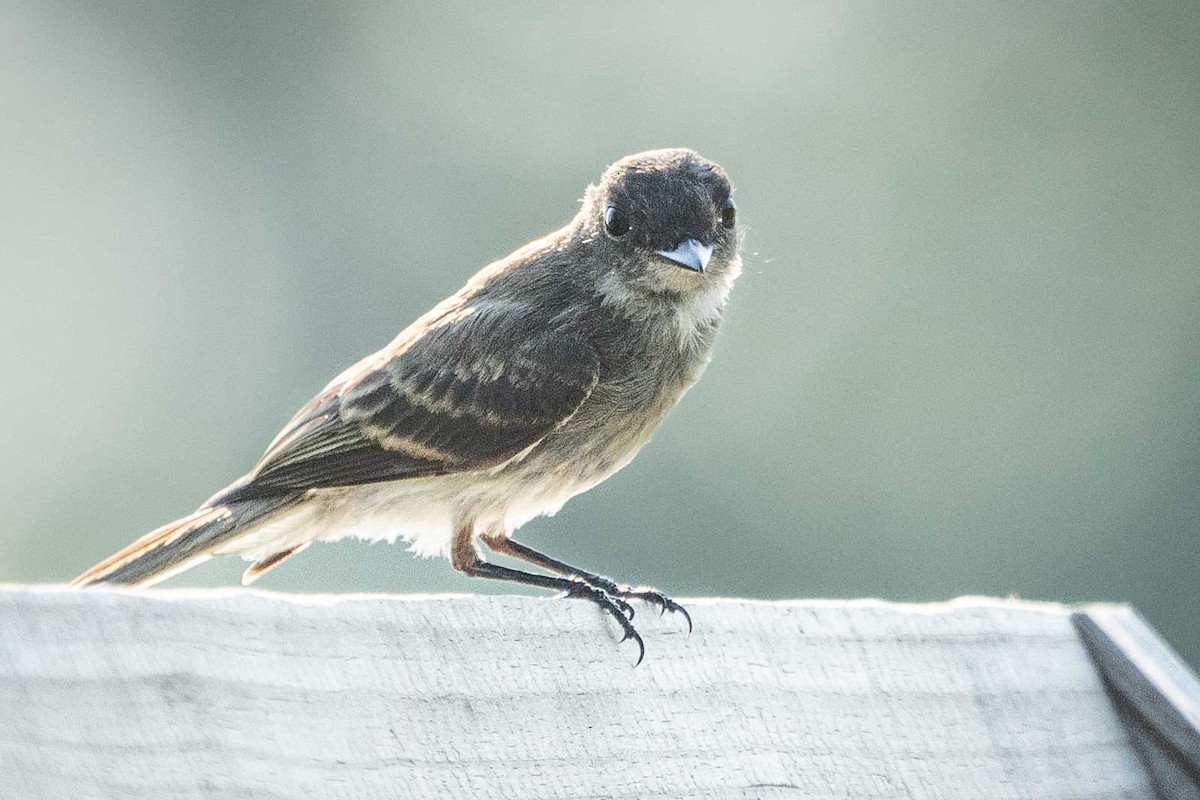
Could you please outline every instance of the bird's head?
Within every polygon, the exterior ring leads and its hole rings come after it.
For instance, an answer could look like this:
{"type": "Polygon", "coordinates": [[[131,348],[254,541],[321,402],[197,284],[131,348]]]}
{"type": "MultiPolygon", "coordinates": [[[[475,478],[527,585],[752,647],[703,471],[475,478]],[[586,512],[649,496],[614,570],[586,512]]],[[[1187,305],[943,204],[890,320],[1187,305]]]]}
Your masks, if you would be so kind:
{"type": "Polygon", "coordinates": [[[686,148],[647,151],[623,158],[605,171],[598,186],[588,187],[579,219],[584,228],[590,245],[600,252],[610,279],[618,281],[622,289],[642,294],[692,295],[727,288],[740,271],[739,238],[732,185],[722,168],[686,148]]]}

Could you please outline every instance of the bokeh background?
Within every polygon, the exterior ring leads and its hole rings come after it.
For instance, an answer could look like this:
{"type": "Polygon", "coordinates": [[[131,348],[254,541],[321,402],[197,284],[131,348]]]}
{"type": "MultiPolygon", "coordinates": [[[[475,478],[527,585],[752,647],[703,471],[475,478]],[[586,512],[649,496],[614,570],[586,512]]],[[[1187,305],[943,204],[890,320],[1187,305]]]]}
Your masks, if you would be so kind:
{"type": "MultiPolygon", "coordinates": [[[[185,512],[250,466],[284,420],[345,365],[378,347],[482,265],[570,218],[585,185],[622,154],[684,144],[723,164],[736,182],[748,254],[710,370],[630,468],[523,533],[561,558],[631,581],[652,581],[680,595],[879,597],[926,601],[967,594],[1133,602],[1194,665],[1200,654],[1200,4],[557,3],[520,4],[75,3],[5,3],[0,31],[0,358],[5,403],[0,448],[0,581],[61,582],[146,530],[185,512]]],[[[393,545],[319,545],[263,579],[266,588],[305,591],[493,591],[393,545]]],[[[226,559],[175,578],[174,585],[235,585],[243,565],[226,559]]]]}

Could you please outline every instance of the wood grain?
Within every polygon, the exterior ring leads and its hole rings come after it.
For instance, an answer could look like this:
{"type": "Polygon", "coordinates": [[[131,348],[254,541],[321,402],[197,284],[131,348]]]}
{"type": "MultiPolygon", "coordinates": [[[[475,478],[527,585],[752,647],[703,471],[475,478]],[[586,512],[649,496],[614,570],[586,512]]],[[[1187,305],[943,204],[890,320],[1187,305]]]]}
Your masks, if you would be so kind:
{"type": "Polygon", "coordinates": [[[637,618],[648,644],[645,664],[633,670],[634,648],[615,644],[615,627],[585,603],[522,597],[298,597],[249,592],[122,591],[0,588],[0,797],[304,798],[650,798],[1151,798],[1153,790],[1064,606],[979,600],[922,606],[861,602],[691,601],[697,632],[688,639],[678,619],[658,618],[646,608],[637,618]]]}

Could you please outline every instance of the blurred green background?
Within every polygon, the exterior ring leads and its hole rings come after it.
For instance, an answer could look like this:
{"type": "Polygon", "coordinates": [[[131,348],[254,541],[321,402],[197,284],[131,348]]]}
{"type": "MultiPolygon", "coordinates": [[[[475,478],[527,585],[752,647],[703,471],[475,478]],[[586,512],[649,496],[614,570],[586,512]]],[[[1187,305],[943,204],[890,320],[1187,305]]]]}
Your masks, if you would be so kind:
{"type": "MultiPolygon", "coordinates": [[[[0,449],[0,581],[61,582],[146,530],[184,513],[248,468],[289,415],[348,363],[373,350],[484,264],[568,220],[585,185],[622,154],[653,147],[689,145],[725,166],[736,183],[748,254],[710,370],[632,466],[523,535],[566,561],[687,596],[948,598],[963,593],[1133,602],[1194,665],[1200,659],[1200,21],[1200,4],[826,4],[562,3],[437,6],[234,3],[61,4],[7,4],[0,27],[0,357],[6,400],[0,449]]],[[[348,543],[314,548],[263,579],[266,588],[311,591],[491,591],[440,562],[412,559],[402,546],[348,543]]],[[[236,585],[243,564],[223,559],[174,579],[174,585],[236,585]]]]}

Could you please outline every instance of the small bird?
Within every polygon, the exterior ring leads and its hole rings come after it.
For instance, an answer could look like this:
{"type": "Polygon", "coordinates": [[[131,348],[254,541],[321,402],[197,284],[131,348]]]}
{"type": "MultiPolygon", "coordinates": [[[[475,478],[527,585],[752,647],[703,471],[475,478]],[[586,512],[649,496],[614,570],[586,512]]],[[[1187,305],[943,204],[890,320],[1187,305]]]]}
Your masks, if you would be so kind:
{"type": "Polygon", "coordinates": [[[631,155],[608,167],[598,185],[587,186],[579,212],[567,225],[479,271],[459,290],[404,329],[390,344],[342,372],[290,420],[249,473],[212,497],[191,514],[157,529],[78,576],[73,584],[151,585],[216,555],[239,555],[251,562],[242,579],[248,584],[315,542],[351,537],[406,541],[418,555],[446,555],[455,568],[470,576],[511,581],[593,601],[612,616],[644,657],[644,642],[632,624],[634,599],[690,618],[684,608],[654,588],[632,588],[566,564],[512,539],[513,531],[535,516],[554,514],[570,497],[590,489],[629,463],[709,362],[727,296],[742,267],[732,187],[723,169],[688,149],[662,149],[631,155]],[[543,569],[546,574],[508,568],[485,560],[480,545],[543,569]]]}

